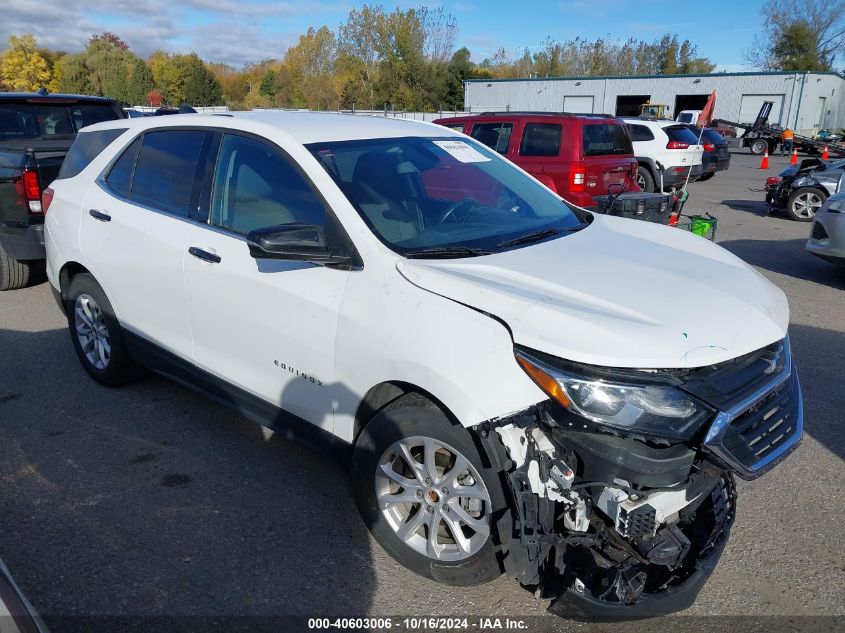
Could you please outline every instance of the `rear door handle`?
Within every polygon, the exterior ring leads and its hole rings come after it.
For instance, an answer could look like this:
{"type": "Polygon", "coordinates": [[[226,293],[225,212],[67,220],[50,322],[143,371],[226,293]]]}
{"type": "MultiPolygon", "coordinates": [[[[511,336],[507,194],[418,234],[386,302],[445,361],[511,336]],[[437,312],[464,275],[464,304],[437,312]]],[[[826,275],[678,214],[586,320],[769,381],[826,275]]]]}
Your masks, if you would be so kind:
{"type": "Polygon", "coordinates": [[[196,247],[189,247],[188,252],[193,256],[201,260],[211,263],[217,263],[221,262],[221,257],[217,255],[196,247]]]}
{"type": "Polygon", "coordinates": [[[111,216],[108,214],[94,209],[89,210],[89,215],[99,221],[103,222],[107,222],[111,221],[111,216]]]}

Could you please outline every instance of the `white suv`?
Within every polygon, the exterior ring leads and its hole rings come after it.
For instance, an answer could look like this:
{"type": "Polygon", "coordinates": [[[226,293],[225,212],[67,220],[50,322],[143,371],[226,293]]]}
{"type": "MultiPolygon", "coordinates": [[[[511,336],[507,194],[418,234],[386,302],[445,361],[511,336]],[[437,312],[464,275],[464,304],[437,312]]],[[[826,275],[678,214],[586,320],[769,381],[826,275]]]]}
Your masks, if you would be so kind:
{"type": "Polygon", "coordinates": [[[625,118],[632,140],[635,156],[639,164],[637,183],[641,190],[648,192],[659,191],[661,183],[664,191],[682,187],[689,173],[689,180],[694,181],[703,174],[702,159],[704,149],[697,136],[684,125],[673,121],[647,118],[625,118]]]}
{"type": "Polygon", "coordinates": [[[190,115],[135,119],[93,126],[81,131],[63,172],[44,197],[49,280],[68,319],[70,338],[85,371],[105,386],[126,383],[141,364],[204,391],[264,425],[295,430],[324,441],[350,463],[353,488],[362,516],[379,543],[398,561],[421,575],[458,586],[488,581],[505,572],[554,600],[553,611],[581,617],[656,614],[690,605],[723,549],[734,515],[734,472],[750,479],[761,475],[796,447],[802,436],[801,392],[786,336],[789,317],[785,294],[743,262],[709,241],[676,229],[590,213],[571,207],[527,174],[474,140],[437,125],[335,114],[266,112],[229,116],[190,115]]]}

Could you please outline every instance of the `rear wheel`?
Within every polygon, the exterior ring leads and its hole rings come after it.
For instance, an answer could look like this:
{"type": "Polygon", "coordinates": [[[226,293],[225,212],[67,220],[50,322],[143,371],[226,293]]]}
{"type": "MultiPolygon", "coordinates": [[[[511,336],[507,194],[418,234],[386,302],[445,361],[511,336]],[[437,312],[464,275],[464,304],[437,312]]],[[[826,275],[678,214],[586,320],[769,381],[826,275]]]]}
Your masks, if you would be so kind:
{"type": "Polygon", "coordinates": [[[30,280],[31,270],[31,264],[28,262],[24,262],[11,259],[0,244],[0,291],[19,289],[27,286],[30,280]]]}
{"type": "Polygon", "coordinates": [[[105,294],[91,274],[77,274],[72,280],[67,291],[66,310],[70,334],[74,348],[86,372],[96,381],[103,385],[112,387],[121,385],[137,376],[137,368],[130,359],[125,345],[121,327],[105,294]]]}
{"type": "Polygon", "coordinates": [[[504,495],[496,473],[485,467],[468,430],[454,424],[435,406],[420,396],[411,393],[380,412],[366,425],[355,445],[352,466],[352,479],[359,510],[370,531],[383,548],[401,564],[416,573],[446,584],[463,586],[479,584],[493,580],[502,573],[495,546],[493,514],[505,506],[504,495]]]}
{"type": "Polygon", "coordinates": [[[645,192],[650,193],[655,191],[655,185],[654,180],[649,170],[643,166],[639,166],[637,172],[637,184],[640,189],[645,192]]]}
{"type": "Polygon", "coordinates": [[[808,222],[812,221],[817,211],[823,204],[827,196],[817,188],[798,188],[789,196],[786,206],[786,211],[790,218],[796,221],[808,222]]]}

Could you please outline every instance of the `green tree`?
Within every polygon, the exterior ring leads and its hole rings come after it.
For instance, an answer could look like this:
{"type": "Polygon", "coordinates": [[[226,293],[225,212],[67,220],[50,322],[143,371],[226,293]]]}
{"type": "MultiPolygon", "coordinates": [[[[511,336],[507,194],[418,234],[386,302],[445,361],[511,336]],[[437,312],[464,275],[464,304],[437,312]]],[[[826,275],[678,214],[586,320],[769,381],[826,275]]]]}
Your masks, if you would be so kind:
{"type": "Polygon", "coordinates": [[[61,89],[66,92],[106,96],[125,103],[135,104],[146,103],[145,95],[152,87],[150,74],[143,60],[128,50],[121,47],[102,37],[94,36],[83,52],[63,57],[58,64],[58,76],[61,89]]]}
{"type": "Polygon", "coordinates": [[[204,106],[218,105],[222,103],[222,92],[220,84],[212,73],[195,53],[176,57],[173,61],[181,71],[184,77],[183,85],[184,95],[183,102],[191,105],[204,106]]]}
{"type": "Polygon", "coordinates": [[[377,107],[376,96],[381,60],[381,41],[380,36],[384,31],[383,25],[386,18],[382,7],[366,5],[359,9],[352,9],[344,23],[339,26],[338,49],[341,65],[348,77],[344,90],[354,103],[357,97],[358,107],[373,108],[377,107]]]}
{"type": "Polygon", "coordinates": [[[131,61],[130,68],[127,95],[127,102],[133,105],[145,105],[148,100],[148,93],[154,89],[154,83],[151,70],[143,59],[138,58],[131,61]]]}
{"type": "Polygon", "coordinates": [[[274,96],[276,88],[275,85],[277,72],[272,69],[267,69],[261,77],[260,88],[260,94],[267,96],[274,96]]]}
{"type": "Polygon", "coordinates": [[[284,62],[288,69],[293,82],[292,103],[299,107],[308,107],[314,109],[336,109],[339,104],[339,93],[335,78],[335,65],[337,58],[337,43],[334,34],[325,25],[317,29],[310,27],[306,33],[300,37],[298,43],[287,51],[284,62]]]}
{"type": "Polygon", "coordinates": [[[0,60],[0,74],[4,83],[11,89],[15,91],[28,92],[38,91],[41,87],[46,87],[51,82],[52,76],[48,63],[38,51],[35,38],[30,33],[19,37],[9,35],[9,49],[5,52],[0,60]]]}
{"type": "Polygon", "coordinates": [[[836,57],[845,48],[845,0],[769,0],[760,10],[764,20],[763,31],[755,40],[755,44],[746,57],[751,64],[765,70],[822,71],[833,70],[836,57]]]}

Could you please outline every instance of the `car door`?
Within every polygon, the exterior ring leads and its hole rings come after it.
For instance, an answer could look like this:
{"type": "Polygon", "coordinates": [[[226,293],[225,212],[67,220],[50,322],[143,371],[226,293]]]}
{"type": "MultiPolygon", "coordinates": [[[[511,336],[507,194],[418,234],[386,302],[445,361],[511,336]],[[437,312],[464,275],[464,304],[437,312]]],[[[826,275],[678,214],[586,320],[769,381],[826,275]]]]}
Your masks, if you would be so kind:
{"type": "Polygon", "coordinates": [[[194,345],[194,361],[201,369],[261,399],[331,431],[334,384],[334,349],[339,307],[349,271],[304,262],[252,258],[245,237],[252,230],[296,222],[323,225],[334,220],[320,195],[292,159],[277,147],[259,138],[227,132],[222,135],[213,176],[207,226],[196,226],[191,230],[184,255],[184,267],[194,345]]]}
{"type": "MultiPolygon", "coordinates": [[[[567,192],[569,169],[576,166],[566,163],[561,156],[561,151],[563,140],[563,128],[560,122],[534,121],[527,121],[523,124],[516,155],[512,160],[519,166],[548,187],[562,195],[567,192]]],[[[583,166],[580,166],[580,179],[574,182],[579,186],[575,189],[583,188],[584,180],[583,166]]]]}
{"type": "Polygon", "coordinates": [[[186,241],[191,230],[188,211],[197,203],[198,165],[203,164],[211,135],[207,130],[150,130],[133,141],[90,190],[84,201],[80,241],[90,270],[106,291],[123,326],[158,346],[187,359],[191,357],[192,347],[182,269],[186,241]]]}

